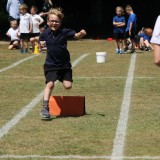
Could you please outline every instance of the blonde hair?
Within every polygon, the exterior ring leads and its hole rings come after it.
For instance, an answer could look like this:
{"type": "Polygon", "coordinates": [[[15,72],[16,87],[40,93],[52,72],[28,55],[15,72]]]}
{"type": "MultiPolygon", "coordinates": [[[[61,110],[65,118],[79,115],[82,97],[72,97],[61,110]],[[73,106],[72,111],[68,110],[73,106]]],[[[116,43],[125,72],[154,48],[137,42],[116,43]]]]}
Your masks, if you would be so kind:
{"type": "Polygon", "coordinates": [[[127,12],[128,10],[131,11],[133,10],[131,6],[129,5],[127,5],[125,9],[127,12]]]}
{"type": "Polygon", "coordinates": [[[64,16],[63,12],[62,14],[62,9],[60,8],[51,8],[48,13],[48,18],[49,20],[49,16],[53,14],[57,16],[60,20],[63,20],[64,16]]]}
{"type": "Polygon", "coordinates": [[[150,28],[145,28],[144,31],[145,34],[150,37],[152,36],[153,30],[150,28]]]}
{"type": "Polygon", "coordinates": [[[27,10],[28,8],[28,6],[24,3],[20,5],[20,9],[24,9],[27,10]]]}
{"type": "Polygon", "coordinates": [[[116,13],[119,9],[123,15],[124,14],[124,10],[123,7],[119,6],[116,7],[116,13]]]}

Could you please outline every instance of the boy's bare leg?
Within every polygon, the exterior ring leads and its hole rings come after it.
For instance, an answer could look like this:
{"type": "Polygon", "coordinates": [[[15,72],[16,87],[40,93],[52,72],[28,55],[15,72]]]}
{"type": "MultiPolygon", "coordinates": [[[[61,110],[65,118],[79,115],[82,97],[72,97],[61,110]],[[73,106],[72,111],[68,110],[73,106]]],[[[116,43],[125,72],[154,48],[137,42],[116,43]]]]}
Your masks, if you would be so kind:
{"type": "Polygon", "coordinates": [[[72,87],[72,82],[64,80],[63,83],[64,88],[67,89],[71,89],[72,87]]]}
{"type": "Polygon", "coordinates": [[[45,86],[43,101],[43,106],[40,114],[42,117],[43,118],[48,118],[46,119],[50,118],[49,110],[49,106],[48,102],[49,104],[49,99],[51,95],[51,93],[54,87],[54,82],[49,82],[48,84],[47,82],[46,88],[45,86]]]}

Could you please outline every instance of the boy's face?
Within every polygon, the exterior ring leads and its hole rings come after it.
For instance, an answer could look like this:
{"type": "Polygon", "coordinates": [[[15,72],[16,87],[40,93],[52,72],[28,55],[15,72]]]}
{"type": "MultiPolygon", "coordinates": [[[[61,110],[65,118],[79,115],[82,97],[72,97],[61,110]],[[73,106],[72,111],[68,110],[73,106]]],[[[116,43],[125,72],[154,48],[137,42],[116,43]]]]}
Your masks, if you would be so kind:
{"type": "Polygon", "coordinates": [[[129,15],[131,12],[131,10],[130,9],[126,9],[126,13],[129,15]]]}
{"type": "Polygon", "coordinates": [[[31,14],[36,14],[36,10],[34,8],[30,8],[32,9],[30,10],[31,14]]]}
{"type": "Polygon", "coordinates": [[[120,16],[122,15],[122,11],[119,9],[117,9],[116,13],[119,17],[120,16]]]}
{"type": "Polygon", "coordinates": [[[20,12],[22,15],[26,14],[27,10],[24,8],[20,8],[20,12]]]}
{"type": "Polygon", "coordinates": [[[50,15],[49,15],[47,23],[50,29],[54,31],[58,30],[59,29],[61,25],[61,21],[56,15],[52,14],[50,15]]]}
{"type": "Polygon", "coordinates": [[[17,22],[11,22],[11,27],[14,29],[18,28],[17,27],[17,22]]]}

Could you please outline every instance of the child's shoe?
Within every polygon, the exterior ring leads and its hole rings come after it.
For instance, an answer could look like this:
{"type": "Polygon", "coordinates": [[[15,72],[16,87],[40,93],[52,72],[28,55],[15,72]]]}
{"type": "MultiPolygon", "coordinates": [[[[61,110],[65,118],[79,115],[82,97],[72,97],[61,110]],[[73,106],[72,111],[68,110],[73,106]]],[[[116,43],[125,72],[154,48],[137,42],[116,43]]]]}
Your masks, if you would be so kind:
{"type": "Polygon", "coordinates": [[[123,54],[123,50],[120,49],[119,52],[119,54],[123,54]]]}
{"type": "Polygon", "coordinates": [[[49,108],[50,107],[43,107],[41,111],[40,116],[44,119],[50,119],[49,108]]]}
{"type": "Polygon", "coordinates": [[[20,48],[20,54],[23,54],[23,48],[20,48]]]}
{"type": "Polygon", "coordinates": [[[28,48],[25,48],[24,50],[24,54],[28,54],[28,48]]]}
{"type": "Polygon", "coordinates": [[[119,54],[119,50],[117,48],[116,50],[116,54],[119,54]]]}

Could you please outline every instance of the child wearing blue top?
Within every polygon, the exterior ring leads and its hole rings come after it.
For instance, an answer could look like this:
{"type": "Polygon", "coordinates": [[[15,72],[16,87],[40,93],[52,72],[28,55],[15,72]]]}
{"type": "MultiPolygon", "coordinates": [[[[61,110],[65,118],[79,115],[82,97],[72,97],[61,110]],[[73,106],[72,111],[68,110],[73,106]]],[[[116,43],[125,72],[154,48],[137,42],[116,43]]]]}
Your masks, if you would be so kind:
{"type": "Polygon", "coordinates": [[[123,8],[121,6],[117,6],[119,7],[116,7],[116,13],[117,15],[113,17],[113,26],[114,26],[113,30],[113,34],[116,44],[116,54],[121,54],[123,53],[122,48],[122,47],[124,36],[125,27],[124,29],[125,25],[125,17],[123,15],[123,8]]]}
{"type": "Polygon", "coordinates": [[[126,46],[124,50],[124,52],[127,52],[128,51],[127,44],[127,38],[130,38],[131,39],[132,47],[130,54],[131,53],[135,53],[135,41],[134,41],[136,33],[136,27],[137,23],[136,25],[137,17],[135,13],[134,14],[132,7],[129,5],[127,5],[125,9],[126,12],[129,16],[127,24],[125,31],[125,36],[124,34],[125,40],[125,46],[126,46]]]}
{"type": "Polygon", "coordinates": [[[81,30],[81,31],[77,33],[73,30],[71,29],[61,28],[61,24],[64,16],[61,10],[62,9],[53,8],[49,10],[47,24],[48,24],[48,28],[40,35],[40,41],[45,41],[46,43],[47,49],[47,53],[45,62],[44,67],[44,71],[46,82],[46,86],[44,92],[43,102],[43,106],[40,114],[43,120],[44,119],[49,119],[50,117],[49,111],[49,107],[48,105],[50,96],[52,91],[54,87],[55,81],[58,80],[63,83],[63,86],[67,89],[71,89],[72,85],[72,67],[70,61],[70,55],[68,50],[67,49],[67,38],[72,38],[79,39],[83,38],[86,34],[86,30],[81,30]]]}

